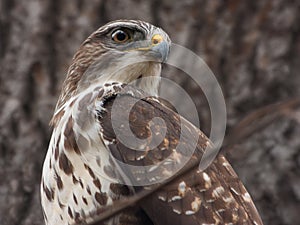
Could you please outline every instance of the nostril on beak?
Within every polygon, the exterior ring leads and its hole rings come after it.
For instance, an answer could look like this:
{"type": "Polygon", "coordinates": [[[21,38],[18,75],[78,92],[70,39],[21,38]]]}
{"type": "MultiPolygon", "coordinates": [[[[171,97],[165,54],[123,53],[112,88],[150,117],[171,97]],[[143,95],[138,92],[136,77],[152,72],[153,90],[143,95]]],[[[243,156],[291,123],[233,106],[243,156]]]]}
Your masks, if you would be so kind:
{"type": "Polygon", "coordinates": [[[162,42],[163,41],[163,37],[161,35],[157,34],[155,34],[152,38],[151,40],[153,45],[156,45],[162,42]]]}

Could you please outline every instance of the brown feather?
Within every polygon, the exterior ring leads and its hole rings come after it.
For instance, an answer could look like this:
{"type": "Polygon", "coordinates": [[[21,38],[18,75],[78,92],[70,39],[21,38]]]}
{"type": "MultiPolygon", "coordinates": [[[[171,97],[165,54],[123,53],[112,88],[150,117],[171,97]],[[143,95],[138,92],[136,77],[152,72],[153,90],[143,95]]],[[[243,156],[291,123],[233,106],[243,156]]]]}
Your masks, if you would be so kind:
{"type": "MultiPolygon", "coordinates": [[[[230,165],[223,155],[219,155],[214,161],[206,170],[202,172],[197,169],[191,171],[183,177],[178,178],[145,200],[141,202],[141,206],[155,224],[162,225],[170,224],[175,225],[192,224],[262,224],[260,217],[250,197],[248,199],[248,193],[230,165]],[[180,191],[178,189],[180,184],[184,184],[184,190],[180,191]]],[[[165,137],[168,141],[168,148],[162,151],[163,142],[156,148],[143,152],[144,156],[141,160],[137,160],[141,153],[127,147],[119,141],[113,130],[111,122],[111,113],[114,97],[107,99],[104,105],[106,111],[98,118],[103,129],[103,137],[109,140],[117,139],[107,146],[111,151],[114,157],[123,162],[133,165],[154,165],[160,162],[171,154],[171,149],[176,148],[180,133],[180,120],[188,132],[183,136],[192,137],[198,136],[198,144],[191,160],[199,159],[210,142],[203,134],[203,133],[188,122],[153,98],[147,98],[140,100],[135,104],[137,98],[140,98],[141,90],[137,93],[135,89],[131,87],[127,87],[127,92],[132,92],[136,94],[136,98],[126,93],[118,95],[122,98],[115,110],[115,119],[122,121],[130,109],[130,127],[135,135],[140,138],[152,139],[149,123],[152,118],[156,117],[163,118],[167,128],[167,132],[165,137]]],[[[178,154],[187,154],[181,149],[177,149],[178,154]]],[[[160,169],[161,173],[165,168],[162,166],[160,169]]],[[[128,176],[134,177],[135,173],[128,176]]],[[[136,188],[137,192],[141,188],[136,188]]],[[[188,147],[189,142],[186,143],[188,147]]]]}

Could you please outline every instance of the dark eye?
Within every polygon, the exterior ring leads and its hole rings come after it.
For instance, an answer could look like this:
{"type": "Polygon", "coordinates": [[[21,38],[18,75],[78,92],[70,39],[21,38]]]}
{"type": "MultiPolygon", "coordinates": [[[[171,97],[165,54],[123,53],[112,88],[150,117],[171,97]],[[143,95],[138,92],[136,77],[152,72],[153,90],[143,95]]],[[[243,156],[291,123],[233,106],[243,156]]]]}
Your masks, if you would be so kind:
{"type": "Polygon", "coordinates": [[[113,32],[112,35],[112,40],[113,40],[118,43],[123,43],[129,40],[130,38],[129,32],[127,32],[123,30],[117,30],[113,32]]]}

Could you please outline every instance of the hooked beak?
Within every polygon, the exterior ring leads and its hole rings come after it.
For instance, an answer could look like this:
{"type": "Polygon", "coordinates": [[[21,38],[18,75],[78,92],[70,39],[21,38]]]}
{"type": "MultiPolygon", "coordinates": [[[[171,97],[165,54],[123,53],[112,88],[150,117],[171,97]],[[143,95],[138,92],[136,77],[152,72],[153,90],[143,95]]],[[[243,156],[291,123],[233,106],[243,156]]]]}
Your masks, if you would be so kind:
{"type": "Polygon", "coordinates": [[[154,34],[151,40],[150,46],[149,44],[147,47],[142,47],[136,48],[136,50],[143,51],[145,51],[149,53],[151,57],[153,57],[160,62],[165,63],[167,60],[169,54],[170,48],[170,42],[163,37],[163,36],[159,34],[154,34]]]}

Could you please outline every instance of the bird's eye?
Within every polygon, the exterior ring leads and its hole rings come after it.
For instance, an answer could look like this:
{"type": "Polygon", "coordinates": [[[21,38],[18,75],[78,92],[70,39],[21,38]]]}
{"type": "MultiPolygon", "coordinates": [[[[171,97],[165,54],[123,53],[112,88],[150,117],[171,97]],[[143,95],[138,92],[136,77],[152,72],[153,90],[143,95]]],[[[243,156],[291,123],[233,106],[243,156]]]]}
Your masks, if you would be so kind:
{"type": "Polygon", "coordinates": [[[129,33],[123,30],[117,30],[113,32],[112,35],[112,40],[118,43],[123,43],[129,40],[130,38],[130,37],[129,33]]]}

